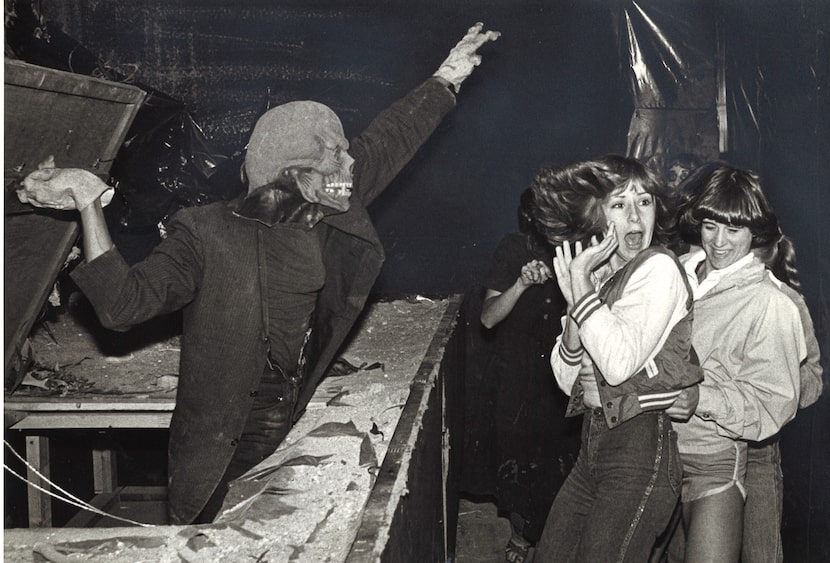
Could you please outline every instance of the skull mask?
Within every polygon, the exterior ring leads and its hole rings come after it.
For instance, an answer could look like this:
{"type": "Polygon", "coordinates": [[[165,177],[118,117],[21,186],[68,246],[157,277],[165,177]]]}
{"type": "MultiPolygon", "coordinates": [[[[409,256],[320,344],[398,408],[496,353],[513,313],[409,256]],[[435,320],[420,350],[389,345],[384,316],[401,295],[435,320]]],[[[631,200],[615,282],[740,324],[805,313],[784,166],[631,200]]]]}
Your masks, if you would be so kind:
{"type": "Polygon", "coordinates": [[[249,183],[248,195],[236,213],[257,220],[271,225],[277,222],[295,221],[291,217],[306,216],[306,223],[312,215],[315,222],[325,214],[348,211],[352,186],[352,165],[355,160],[347,153],[348,145],[339,118],[331,109],[324,105],[309,101],[299,101],[281,105],[268,111],[258,120],[248,144],[245,167],[249,183]]]}

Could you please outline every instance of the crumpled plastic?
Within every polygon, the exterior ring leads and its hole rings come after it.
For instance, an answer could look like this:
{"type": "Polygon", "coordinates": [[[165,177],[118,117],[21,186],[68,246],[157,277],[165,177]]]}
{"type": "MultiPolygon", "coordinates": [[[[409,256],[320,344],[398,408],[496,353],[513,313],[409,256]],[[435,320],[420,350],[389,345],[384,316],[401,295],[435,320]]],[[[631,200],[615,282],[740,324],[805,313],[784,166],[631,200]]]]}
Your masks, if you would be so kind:
{"type": "MultiPolygon", "coordinates": [[[[229,155],[214,149],[182,102],[149,86],[134,82],[132,73],[125,74],[115,62],[106,61],[63,32],[59,24],[46,20],[37,3],[14,1],[7,4],[5,28],[6,55],[40,66],[119,82],[132,83],[149,93],[137,114],[110,171],[109,183],[116,188],[115,198],[105,211],[109,227],[128,234],[145,233],[150,229],[161,231],[172,215],[181,208],[234,198],[246,190],[239,170],[244,159],[243,146],[229,155]]],[[[124,239],[113,233],[117,247],[124,239]]]]}
{"type": "Polygon", "coordinates": [[[718,93],[715,10],[701,10],[694,4],[674,3],[670,5],[656,0],[623,3],[619,27],[621,43],[627,50],[630,84],[634,105],[627,138],[627,154],[651,165],[656,171],[663,173],[672,156],[682,153],[693,153],[703,161],[717,158],[719,153],[719,118],[715,102],[718,93]]]}

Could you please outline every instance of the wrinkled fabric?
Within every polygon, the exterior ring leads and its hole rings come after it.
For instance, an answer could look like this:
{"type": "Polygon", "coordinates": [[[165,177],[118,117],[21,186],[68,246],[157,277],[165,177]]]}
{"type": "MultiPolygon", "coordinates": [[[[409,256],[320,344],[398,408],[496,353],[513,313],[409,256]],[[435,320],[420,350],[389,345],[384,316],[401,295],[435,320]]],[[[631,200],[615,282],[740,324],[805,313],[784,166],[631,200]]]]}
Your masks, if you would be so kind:
{"type": "Polygon", "coordinates": [[[682,468],[670,420],[664,412],[649,412],[633,418],[614,428],[608,427],[601,409],[595,409],[584,415],[581,447],[577,462],[553,503],[533,560],[540,563],[577,563],[594,562],[641,563],[647,561],[656,539],[665,529],[680,495],[682,468]]]}
{"type": "Polygon", "coordinates": [[[680,153],[694,153],[705,160],[717,158],[718,153],[720,114],[717,106],[718,88],[715,11],[702,9],[693,4],[672,3],[671,8],[658,0],[641,0],[637,2],[626,2],[622,10],[619,30],[621,43],[627,50],[630,86],[635,108],[630,121],[626,154],[647,163],[661,174],[672,155],[680,153]]]}
{"type": "MultiPolygon", "coordinates": [[[[666,341],[654,358],[658,373],[652,377],[643,369],[621,384],[616,386],[609,385],[599,371],[595,369],[600,397],[609,428],[615,426],[644,412],[638,399],[641,394],[683,389],[701,381],[704,375],[692,356],[691,341],[693,316],[692,291],[682,268],[674,255],[660,246],[655,246],[641,252],[600,289],[600,299],[610,307],[622,294],[627,281],[638,266],[657,253],[670,255],[682,275],[688,294],[686,306],[688,312],[685,317],[672,328],[666,341]]],[[[577,380],[572,390],[567,415],[572,416],[583,413],[587,410],[583,402],[584,393],[581,382],[577,380]]]]}

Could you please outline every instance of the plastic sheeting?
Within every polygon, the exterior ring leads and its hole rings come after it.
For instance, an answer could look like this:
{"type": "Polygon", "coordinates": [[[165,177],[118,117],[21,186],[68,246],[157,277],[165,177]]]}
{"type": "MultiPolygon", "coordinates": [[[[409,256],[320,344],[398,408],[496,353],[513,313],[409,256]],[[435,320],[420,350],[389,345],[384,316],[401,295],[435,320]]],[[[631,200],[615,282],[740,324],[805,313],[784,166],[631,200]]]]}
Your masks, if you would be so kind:
{"type": "MultiPolygon", "coordinates": [[[[230,199],[245,191],[240,174],[242,147],[231,155],[222,154],[213,148],[182,102],[145,85],[135,84],[148,94],[111,169],[109,182],[117,188],[114,204],[107,207],[105,213],[115,241],[130,263],[141,259],[163,236],[164,226],[171,216],[181,208],[230,199]]],[[[40,66],[122,82],[132,82],[132,78],[108,66],[96,55],[62,31],[59,25],[47,21],[39,9],[39,3],[19,1],[6,4],[5,56],[21,59],[40,66]]]]}
{"type": "Polygon", "coordinates": [[[707,2],[693,6],[652,0],[624,3],[618,27],[627,58],[634,107],[627,138],[627,154],[648,163],[662,173],[674,155],[685,153],[694,154],[703,161],[718,158],[720,136],[717,105],[719,82],[715,11],[705,9],[707,2]]]}

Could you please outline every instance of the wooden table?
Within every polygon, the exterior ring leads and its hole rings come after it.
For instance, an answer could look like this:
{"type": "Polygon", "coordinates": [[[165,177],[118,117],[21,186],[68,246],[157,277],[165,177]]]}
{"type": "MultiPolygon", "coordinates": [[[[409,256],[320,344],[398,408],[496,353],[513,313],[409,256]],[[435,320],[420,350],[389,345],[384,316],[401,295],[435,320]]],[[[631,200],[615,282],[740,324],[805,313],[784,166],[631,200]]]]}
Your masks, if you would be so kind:
{"type": "MultiPolygon", "coordinates": [[[[143,396],[139,398],[126,396],[110,397],[83,396],[77,397],[18,397],[5,395],[4,400],[4,415],[7,429],[24,432],[26,445],[25,458],[32,468],[27,468],[27,476],[30,481],[48,490],[50,486],[36,474],[34,470],[51,479],[49,448],[50,438],[43,431],[77,429],[168,429],[175,402],[175,395],[168,394],[160,397],[143,396]]],[[[108,449],[92,449],[92,460],[94,489],[96,494],[113,492],[118,485],[116,459],[113,451],[108,449]]],[[[28,487],[29,527],[52,527],[51,499],[49,495],[33,487],[28,487]]]]}
{"type": "MultiPolygon", "coordinates": [[[[316,563],[324,560],[351,563],[400,560],[423,561],[446,560],[454,546],[454,515],[457,511],[450,460],[450,442],[461,435],[449,420],[461,410],[448,397],[463,375],[459,361],[463,350],[458,319],[460,295],[442,301],[417,298],[368,305],[340,356],[358,370],[325,378],[305,411],[276,452],[230,486],[232,497],[213,525],[95,528],[6,529],[4,533],[4,560],[14,563],[32,560],[33,552],[70,553],[81,560],[131,563],[140,560],[175,563],[182,560],[251,561],[267,553],[267,560],[316,563]],[[191,541],[195,534],[208,541],[191,541]]],[[[164,428],[173,402],[146,396],[141,401],[134,395],[124,401],[100,398],[9,401],[5,413],[26,416],[10,426],[35,436],[29,448],[32,459],[43,455],[44,444],[37,436],[46,428],[164,428]]],[[[115,487],[107,479],[112,473],[111,457],[101,454],[96,461],[96,488],[115,487]]],[[[107,374],[103,372],[91,379],[101,383],[107,374]]],[[[54,326],[58,342],[60,325],[54,326]]],[[[129,362],[141,360],[137,354],[129,362]]]]}

